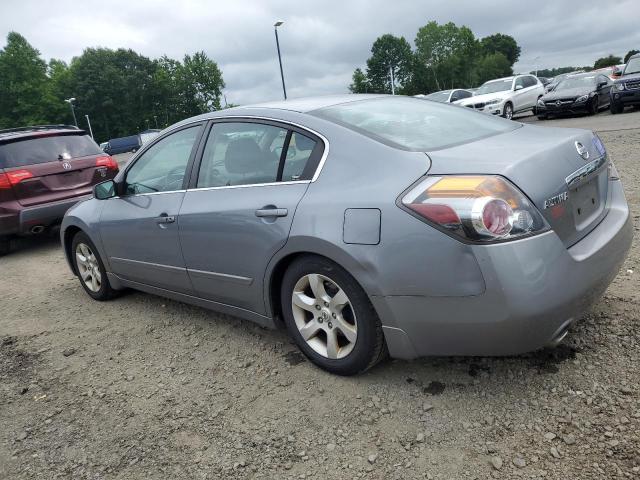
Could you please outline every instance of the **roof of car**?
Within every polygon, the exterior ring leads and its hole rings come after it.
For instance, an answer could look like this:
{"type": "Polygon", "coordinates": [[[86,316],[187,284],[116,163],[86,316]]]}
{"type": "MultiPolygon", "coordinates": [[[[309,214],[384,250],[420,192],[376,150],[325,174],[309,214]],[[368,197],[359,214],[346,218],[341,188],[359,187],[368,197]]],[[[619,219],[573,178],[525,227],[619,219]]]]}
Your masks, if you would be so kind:
{"type": "Polygon", "coordinates": [[[229,113],[258,108],[259,109],[278,109],[294,111],[304,113],[326,107],[368,99],[381,98],[389,95],[371,94],[342,94],[340,95],[333,95],[309,97],[268,102],[232,108],[224,111],[229,113]]]}
{"type": "Polygon", "coordinates": [[[66,125],[37,125],[35,126],[26,126],[0,130],[0,143],[6,143],[22,139],[35,137],[43,135],[76,134],[85,132],[74,126],[66,125]]]}
{"type": "Polygon", "coordinates": [[[506,77],[490,80],[484,83],[490,83],[504,81],[510,81],[514,79],[516,77],[514,76],[509,76],[511,77],[506,77]]]}

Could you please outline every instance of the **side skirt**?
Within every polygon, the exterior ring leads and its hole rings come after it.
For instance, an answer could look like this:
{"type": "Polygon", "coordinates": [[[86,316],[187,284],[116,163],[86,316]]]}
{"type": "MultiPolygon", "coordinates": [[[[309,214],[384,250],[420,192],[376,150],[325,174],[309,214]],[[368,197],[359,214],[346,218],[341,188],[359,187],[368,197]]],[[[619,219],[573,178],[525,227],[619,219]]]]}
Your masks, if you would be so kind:
{"type": "Polygon", "coordinates": [[[248,310],[217,302],[152,286],[134,281],[124,279],[112,273],[107,273],[111,285],[116,289],[129,288],[193,305],[225,314],[242,318],[253,322],[265,328],[272,329],[277,329],[274,319],[248,310]]]}

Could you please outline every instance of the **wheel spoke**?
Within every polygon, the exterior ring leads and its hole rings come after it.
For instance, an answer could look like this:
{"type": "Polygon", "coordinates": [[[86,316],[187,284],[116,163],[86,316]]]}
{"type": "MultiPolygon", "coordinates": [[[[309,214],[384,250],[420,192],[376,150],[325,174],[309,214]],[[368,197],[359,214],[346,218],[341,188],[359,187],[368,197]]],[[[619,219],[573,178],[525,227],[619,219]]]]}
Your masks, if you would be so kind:
{"type": "Polygon", "coordinates": [[[320,326],[315,318],[314,318],[301,328],[300,327],[300,332],[303,338],[307,341],[316,335],[316,333],[320,330],[320,326]]]}
{"type": "Polygon", "coordinates": [[[79,264],[85,267],[86,267],[88,262],[86,257],[79,252],[76,253],[76,258],[79,264]]]}
{"type": "Polygon", "coordinates": [[[338,356],[338,351],[339,347],[338,344],[336,331],[332,329],[327,331],[327,357],[331,359],[336,359],[338,356]]]}
{"type": "Polygon", "coordinates": [[[357,337],[357,333],[355,327],[339,317],[335,320],[336,324],[336,328],[338,328],[349,342],[354,343],[357,337]]]}
{"type": "Polygon", "coordinates": [[[94,272],[94,276],[99,284],[101,283],[101,275],[100,271],[96,268],[96,270],[94,272]]]}
{"type": "Polygon", "coordinates": [[[96,292],[99,290],[99,286],[96,277],[92,275],[91,278],[91,286],[94,292],[96,292]]]}
{"type": "Polygon", "coordinates": [[[329,308],[338,313],[350,302],[344,290],[340,289],[333,297],[330,302],[329,308]]]}
{"type": "Polygon", "coordinates": [[[308,277],[310,287],[314,295],[317,300],[327,300],[328,296],[325,290],[324,286],[323,279],[320,275],[316,274],[310,274],[308,277]]]}
{"type": "Polygon", "coordinates": [[[86,269],[85,270],[80,272],[80,274],[83,280],[87,281],[91,276],[91,274],[90,270],[86,269]]]}
{"type": "Polygon", "coordinates": [[[294,292],[292,299],[293,304],[307,311],[314,312],[315,300],[302,292],[294,292]]]}

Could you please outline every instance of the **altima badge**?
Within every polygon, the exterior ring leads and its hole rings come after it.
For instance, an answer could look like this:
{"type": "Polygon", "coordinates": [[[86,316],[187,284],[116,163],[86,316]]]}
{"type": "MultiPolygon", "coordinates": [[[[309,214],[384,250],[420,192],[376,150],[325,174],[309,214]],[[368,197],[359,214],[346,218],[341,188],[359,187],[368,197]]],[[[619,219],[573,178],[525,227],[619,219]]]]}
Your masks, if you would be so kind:
{"type": "Polygon", "coordinates": [[[568,200],[568,191],[564,191],[564,192],[545,200],[544,203],[544,209],[547,209],[555,206],[568,200]]]}
{"type": "Polygon", "coordinates": [[[578,153],[584,160],[588,160],[589,158],[589,153],[586,147],[581,143],[576,141],[575,144],[576,149],[578,153]]]}

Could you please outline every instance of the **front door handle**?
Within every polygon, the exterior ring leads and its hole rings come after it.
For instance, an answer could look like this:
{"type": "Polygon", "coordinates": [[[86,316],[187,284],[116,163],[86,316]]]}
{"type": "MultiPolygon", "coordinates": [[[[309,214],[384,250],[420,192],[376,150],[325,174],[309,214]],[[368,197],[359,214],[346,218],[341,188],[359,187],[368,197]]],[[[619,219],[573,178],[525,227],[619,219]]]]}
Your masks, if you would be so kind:
{"type": "Polygon", "coordinates": [[[159,224],[163,224],[174,223],[175,221],[175,216],[170,216],[166,214],[162,214],[154,220],[159,224]]]}
{"type": "Polygon", "coordinates": [[[262,208],[264,209],[259,209],[255,211],[255,215],[262,218],[269,217],[286,217],[288,214],[288,210],[285,208],[262,208]]]}

